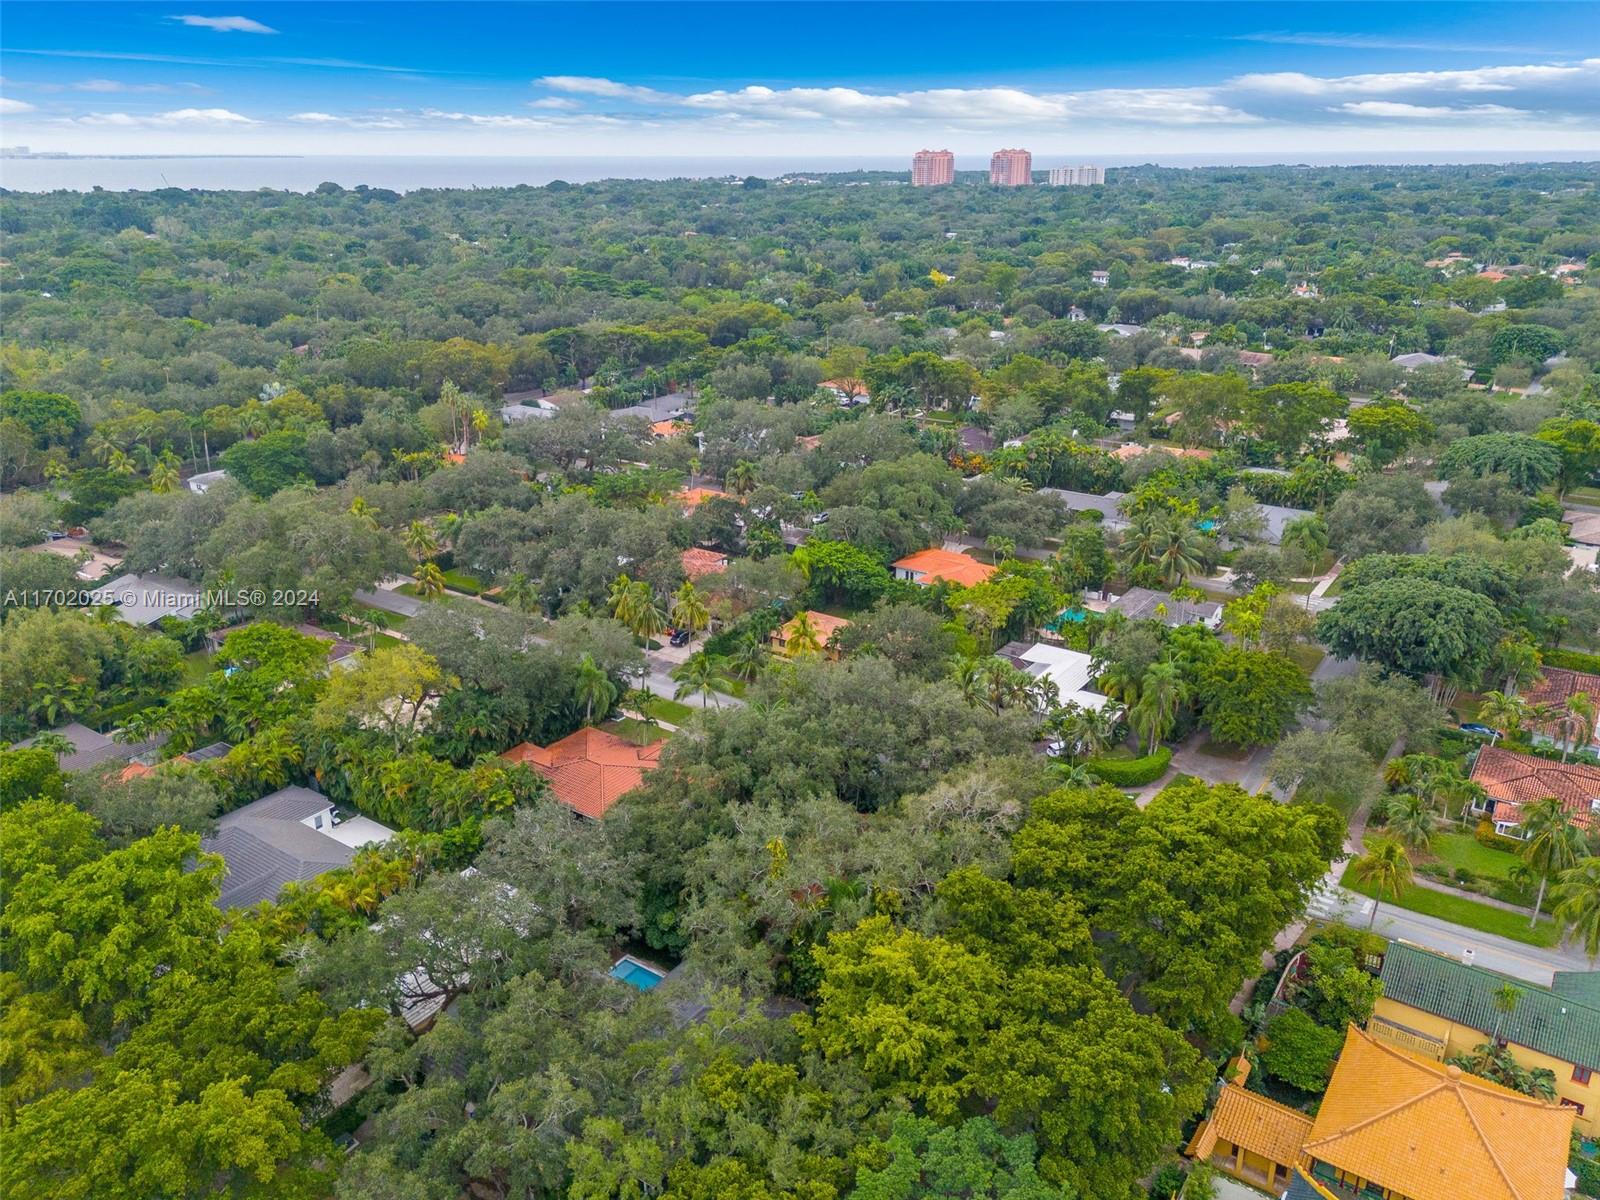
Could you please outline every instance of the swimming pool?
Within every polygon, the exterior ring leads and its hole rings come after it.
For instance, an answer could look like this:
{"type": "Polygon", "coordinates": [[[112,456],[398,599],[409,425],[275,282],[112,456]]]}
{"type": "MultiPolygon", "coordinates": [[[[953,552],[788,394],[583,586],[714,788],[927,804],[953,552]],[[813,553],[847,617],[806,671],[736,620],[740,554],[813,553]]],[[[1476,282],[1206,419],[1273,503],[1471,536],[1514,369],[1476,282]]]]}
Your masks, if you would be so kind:
{"type": "Polygon", "coordinates": [[[665,974],[657,969],[637,959],[625,955],[615,963],[609,973],[614,978],[621,980],[642,991],[655,987],[665,978],[665,974]]]}

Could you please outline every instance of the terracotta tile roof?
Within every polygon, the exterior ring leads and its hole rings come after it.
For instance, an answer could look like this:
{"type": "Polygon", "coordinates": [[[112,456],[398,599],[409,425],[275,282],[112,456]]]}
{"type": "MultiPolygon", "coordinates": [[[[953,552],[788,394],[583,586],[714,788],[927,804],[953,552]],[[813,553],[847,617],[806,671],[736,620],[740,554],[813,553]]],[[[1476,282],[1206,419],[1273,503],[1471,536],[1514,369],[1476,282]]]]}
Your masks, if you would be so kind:
{"type": "Polygon", "coordinates": [[[816,450],[820,445],[822,439],[820,435],[809,435],[796,438],[796,445],[808,451],[816,450]]]}
{"type": "Polygon", "coordinates": [[[1583,763],[1562,763],[1493,746],[1485,746],[1479,750],[1471,776],[1495,802],[1495,820],[1517,824],[1523,804],[1547,797],[1559,798],[1580,826],[1588,826],[1594,802],[1600,799],[1600,769],[1583,763]]]}
{"type": "Polygon", "coordinates": [[[1186,1152],[1201,1161],[1210,1157],[1218,1141],[1225,1141],[1262,1156],[1277,1164],[1292,1166],[1302,1161],[1302,1147],[1314,1124],[1309,1116],[1245,1089],[1237,1083],[1229,1082],[1223,1088],[1210,1116],[1197,1130],[1186,1152]]]}
{"type": "Polygon", "coordinates": [[[673,497],[686,507],[692,509],[709,500],[715,498],[727,496],[729,494],[717,489],[701,487],[695,487],[681,490],[673,497]]]}
{"type": "Polygon", "coordinates": [[[680,558],[684,572],[690,580],[698,579],[710,574],[717,574],[727,569],[728,559],[726,555],[716,551],[700,548],[692,548],[683,551],[680,558]]]}
{"type": "Polygon", "coordinates": [[[969,587],[987,580],[995,571],[995,567],[982,563],[967,555],[936,548],[929,548],[904,557],[893,564],[895,568],[919,574],[923,577],[918,582],[948,581],[969,587]]]}
{"type": "Polygon", "coordinates": [[[1352,1026],[1304,1149],[1312,1157],[1419,1200],[1562,1200],[1574,1110],[1526,1097],[1450,1067],[1421,1060],[1378,1041],[1352,1026]]]}
{"type": "Polygon", "coordinates": [[[584,816],[599,820],[625,794],[640,785],[646,772],[657,767],[664,740],[642,747],[603,730],[587,726],[545,748],[527,741],[500,755],[506,760],[528,764],[549,780],[554,798],[584,816]]]}
{"type": "Polygon", "coordinates": [[[664,420],[651,423],[650,430],[652,436],[659,438],[670,438],[686,429],[687,425],[680,421],[664,420]]]}
{"type": "MultiPolygon", "coordinates": [[[[848,619],[813,610],[806,610],[805,614],[809,619],[820,646],[826,647],[831,638],[836,631],[850,624],[848,619]]],[[[777,640],[786,644],[798,628],[799,616],[795,616],[779,629],[777,640]]]]}
{"type": "Polygon", "coordinates": [[[1553,667],[1541,667],[1542,682],[1522,692],[1522,698],[1531,703],[1543,703],[1564,704],[1573,694],[1583,692],[1600,705],[1600,675],[1553,667]]]}

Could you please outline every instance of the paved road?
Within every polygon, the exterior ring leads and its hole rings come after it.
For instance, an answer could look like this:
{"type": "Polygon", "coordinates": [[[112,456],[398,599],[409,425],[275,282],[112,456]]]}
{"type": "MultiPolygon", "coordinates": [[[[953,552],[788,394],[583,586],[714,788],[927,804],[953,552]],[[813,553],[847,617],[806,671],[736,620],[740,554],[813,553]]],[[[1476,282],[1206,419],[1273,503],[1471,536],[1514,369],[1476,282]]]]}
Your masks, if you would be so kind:
{"type": "MultiPolygon", "coordinates": [[[[1465,928],[1385,903],[1379,906],[1373,931],[1389,938],[1407,941],[1450,956],[1470,960],[1484,967],[1540,985],[1548,985],[1556,970],[1589,970],[1593,967],[1580,950],[1563,947],[1546,949],[1465,928]]],[[[1308,908],[1308,915],[1327,920],[1341,920],[1357,928],[1366,928],[1376,902],[1325,881],[1308,908]]]]}

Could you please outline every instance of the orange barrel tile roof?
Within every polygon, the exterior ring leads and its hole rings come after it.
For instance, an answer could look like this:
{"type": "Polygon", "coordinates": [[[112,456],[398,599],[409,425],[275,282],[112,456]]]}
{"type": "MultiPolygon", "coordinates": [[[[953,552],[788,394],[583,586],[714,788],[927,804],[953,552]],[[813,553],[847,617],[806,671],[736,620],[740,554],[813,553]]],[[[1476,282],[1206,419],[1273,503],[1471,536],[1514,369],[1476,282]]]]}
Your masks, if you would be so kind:
{"type": "Polygon", "coordinates": [[[947,581],[966,586],[971,586],[985,581],[996,571],[995,567],[981,562],[967,555],[938,548],[929,548],[912,554],[898,560],[893,564],[895,568],[921,574],[926,582],[947,581]]]}
{"type": "Polygon", "coordinates": [[[527,741],[500,755],[506,760],[528,764],[549,780],[554,799],[584,816],[599,820],[625,794],[640,785],[646,772],[658,766],[664,739],[643,747],[605,731],[587,726],[545,748],[527,741]]]}

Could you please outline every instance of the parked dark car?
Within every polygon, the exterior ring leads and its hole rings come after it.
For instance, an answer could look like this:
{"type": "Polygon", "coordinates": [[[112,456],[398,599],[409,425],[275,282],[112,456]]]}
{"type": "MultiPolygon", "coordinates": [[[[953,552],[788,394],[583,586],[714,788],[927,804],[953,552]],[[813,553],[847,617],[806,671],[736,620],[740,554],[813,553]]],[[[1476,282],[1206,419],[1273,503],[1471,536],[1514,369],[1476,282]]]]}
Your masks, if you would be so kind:
{"type": "Polygon", "coordinates": [[[688,629],[676,629],[671,632],[669,640],[670,645],[676,647],[680,647],[688,644],[692,637],[692,631],[688,629]]]}
{"type": "Polygon", "coordinates": [[[1479,723],[1462,723],[1459,727],[1462,731],[1492,738],[1498,736],[1498,731],[1479,723]]]}

